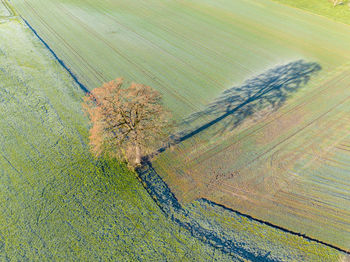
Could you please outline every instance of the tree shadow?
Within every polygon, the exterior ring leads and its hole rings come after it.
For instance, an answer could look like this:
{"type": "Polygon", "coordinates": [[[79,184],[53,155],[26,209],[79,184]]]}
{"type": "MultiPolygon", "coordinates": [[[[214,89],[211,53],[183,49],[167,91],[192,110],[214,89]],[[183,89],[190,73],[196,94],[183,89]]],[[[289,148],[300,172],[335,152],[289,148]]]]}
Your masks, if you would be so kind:
{"type": "Polygon", "coordinates": [[[216,99],[202,110],[192,114],[181,123],[179,127],[192,126],[196,127],[180,132],[172,137],[172,144],[176,144],[184,141],[217,124],[220,122],[220,126],[215,130],[215,134],[230,131],[240,125],[245,119],[266,109],[271,111],[276,110],[281,107],[290,95],[307,84],[312,76],[322,69],[318,63],[312,62],[306,62],[303,60],[298,60],[293,62],[273,68],[253,78],[246,81],[243,85],[230,88],[226,90],[216,99]],[[196,126],[195,123],[203,121],[203,119],[210,119],[202,124],[196,126]]]}

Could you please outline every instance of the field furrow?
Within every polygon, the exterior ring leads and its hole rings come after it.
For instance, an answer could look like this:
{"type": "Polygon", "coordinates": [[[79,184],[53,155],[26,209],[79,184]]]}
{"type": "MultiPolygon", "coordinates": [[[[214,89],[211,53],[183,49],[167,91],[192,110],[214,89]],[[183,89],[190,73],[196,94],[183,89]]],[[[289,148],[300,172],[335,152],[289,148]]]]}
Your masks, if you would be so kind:
{"type": "Polygon", "coordinates": [[[350,248],[349,221],[350,192],[349,183],[349,156],[350,74],[349,61],[350,26],[268,0],[229,1],[225,0],[138,1],[106,0],[12,0],[17,12],[28,22],[85,86],[90,90],[104,82],[121,76],[129,80],[152,86],[163,94],[165,106],[171,111],[179,124],[170,148],[166,148],[152,164],[178,198],[184,203],[204,198],[296,232],[301,233],[347,250],[350,248]]]}

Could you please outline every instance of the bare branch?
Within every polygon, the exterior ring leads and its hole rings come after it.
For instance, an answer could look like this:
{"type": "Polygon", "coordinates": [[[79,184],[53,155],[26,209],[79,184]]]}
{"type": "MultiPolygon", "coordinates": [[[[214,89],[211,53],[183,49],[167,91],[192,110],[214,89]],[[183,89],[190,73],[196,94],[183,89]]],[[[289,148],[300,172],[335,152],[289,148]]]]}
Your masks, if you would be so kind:
{"type": "Polygon", "coordinates": [[[169,126],[167,119],[170,115],[161,104],[161,95],[150,87],[140,84],[132,83],[127,87],[123,89],[123,79],[119,79],[106,83],[95,89],[88,95],[84,99],[83,107],[89,116],[92,126],[90,133],[90,139],[91,149],[95,156],[106,154],[121,159],[126,158],[132,166],[136,165],[140,163],[140,158],[158,148],[167,136],[166,130],[169,126]]]}

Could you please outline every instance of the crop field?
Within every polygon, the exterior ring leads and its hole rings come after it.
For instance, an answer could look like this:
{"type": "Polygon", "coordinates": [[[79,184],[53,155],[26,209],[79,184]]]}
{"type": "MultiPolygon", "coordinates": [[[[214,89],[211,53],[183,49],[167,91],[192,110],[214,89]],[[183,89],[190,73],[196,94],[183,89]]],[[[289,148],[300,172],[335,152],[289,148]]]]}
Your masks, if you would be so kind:
{"type": "MultiPolygon", "coordinates": [[[[350,146],[350,70],[349,59],[350,27],[340,23],[268,0],[231,1],[227,0],[149,1],[43,0],[12,1],[16,11],[27,20],[88,89],[92,89],[104,82],[120,76],[152,86],[163,94],[165,104],[173,113],[179,124],[178,132],[173,140],[171,148],[164,148],[153,166],[181,202],[187,206],[197,199],[206,199],[295,232],[300,233],[349,251],[350,247],[350,146]]],[[[96,185],[90,180],[99,164],[92,163],[85,150],[82,156],[66,142],[71,139],[85,148],[87,126],[79,109],[77,94],[72,94],[74,101],[60,99],[57,112],[73,110],[78,115],[67,114],[69,125],[74,127],[70,138],[64,128],[56,131],[66,139],[52,140],[64,143],[66,152],[57,149],[57,156],[50,156],[51,160],[65,158],[63,167],[71,169],[69,177],[81,180],[78,174],[83,173],[88,186],[96,185]],[[78,172],[83,167],[91,171],[78,172]],[[77,122],[84,124],[75,128],[77,122]],[[82,163],[75,159],[84,159],[82,163]]],[[[135,184],[144,200],[141,204],[134,195],[135,205],[141,210],[153,207],[149,198],[140,186],[135,184]]],[[[190,239],[194,243],[211,255],[209,247],[190,239]]],[[[15,152],[5,152],[4,157],[12,156],[8,163],[15,161],[15,152]]],[[[151,221],[162,214],[139,211],[148,213],[151,221]]],[[[92,206],[92,198],[77,198],[92,206]]],[[[39,121],[35,133],[44,134],[39,121]]],[[[56,121],[44,130],[57,128],[56,121]]],[[[77,203],[75,193],[68,202],[77,203]]],[[[169,222],[162,222],[168,227],[177,227],[169,222]]],[[[10,128],[12,133],[24,127],[10,128]]],[[[55,69],[51,77],[58,78],[55,69]]],[[[180,231],[182,237],[187,237],[186,232],[180,231]]],[[[15,147],[9,143],[7,151],[15,147]]],[[[148,227],[156,231],[148,220],[148,227]]],[[[37,158],[43,153],[38,149],[37,158]]],[[[70,188],[74,183],[66,181],[70,188]]],[[[122,167],[116,164],[115,170],[122,167]]]]}
{"type": "Polygon", "coordinates": [[[135,174],[127,170],[125,166],[107,159],[93,160],[87,148],[88,121],[81,111],[81,98],[83,93],[49,52],[27,27],[17,18],[0,24],[0,261],[70,261],[74,260],[89,261],[113,260],[132,261],[175,261],[179,258],[185,261],[230,261],[235,260],[233,256],[226,255],[194,238],[184,229],[168,220],[136,178],[135,174]]]}
{"type": "Polygon", "coordinates": [[[244,3],[228,1],[180,1],[164,2],[155,0],[147,1],[82,1],[38,0],[20,1],[16,0],[12,3],[20,13],[38,32],[90,90],[104,82],[120,76],[152,86],[163,93],[166,105],[171,109],[177,119],[198,111],[224,90],[266,69],[279,64],[300,59],[311,61],[323,62],[324,70],[344,62],[349,58],[347,42],[350,38],[347,27],[330,23],[328,20],[305,14],[269,1],[244,1],[244,3]],[[331,39],[324,32],[334,31],[336,27],[337,32],[331,39]]]}
{"type": "Polygon", "coordinates": [[[136,178],[134,173],[127,171],[126,167],[108,159],[94,160],[88,152],[87,141],[87,119],[82,113],[80,107],[82,92],[79,87],[44,46],[17,17],[14,16],[0,25],[0,189],[0,260],[76,260],[93,261],[103,259],[130,261],[179,261],[245,261],[246,257],[256,259],[252,261],[271,261],[287,259],[317,261],[335,261],[345,255],[326,246],[286,233],[263,224],[200,201],[178,211],[167,214],[163,213],[136,178]],[[226,241],[235,241],[229,247],[238,253],[223,253],[218,248],[200,241],[181,225],[170,220],[167,216],[175,216],[182,223],[192,224],[206,229],[208,233],[225,236],[226,241]],[[182,217],[185,213],[187,221],[182,217]]]}
{"type": "MultiPolygon", "coordinates": [[[[154,165],[159,174],[168,174],[166,180],[173,188],[177,196],[187,202],[197,198],[205,198],[288,228],[312,236],[348,249],[350,242],[349,184],[348,179],[350,170],[349,137],[349,113],[350,107],[349,70],[345,70],[321,84],[310,93],[302,92],[282,108],[261,118],[255,117],[251,122],[236,128],[231,136],[227,135],[216,143],[210,143],[207,138],[222,133],[227,127],[223,123],[209,128],[194,137],[183,142],[170,151],[164,152],[154,165]]],[[[222,121],[234,123],[241,113],[235,112],[222,121]]]]}

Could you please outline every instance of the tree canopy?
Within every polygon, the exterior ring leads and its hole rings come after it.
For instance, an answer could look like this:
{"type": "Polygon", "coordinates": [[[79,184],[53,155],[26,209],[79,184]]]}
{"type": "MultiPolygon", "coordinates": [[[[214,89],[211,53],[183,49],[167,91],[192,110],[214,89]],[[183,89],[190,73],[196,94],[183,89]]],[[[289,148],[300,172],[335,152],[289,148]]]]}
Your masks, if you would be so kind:
{"type": "Polygon", "coordinates": [[[132,83],[126,88],[122,77],[118,79],[108,82],[88,93],[84,98],[83,107],[89,116],[92,126],[90,130],[90,141],[91,149],[95,156],[108,155],[120,159],[127,160],[132,167],[141,164],[141,157],[151,153],[156,149],[165,141],[169,132],[170,114],[162,105],[160,93],[148,86],[142,84],[132,83]]]}

